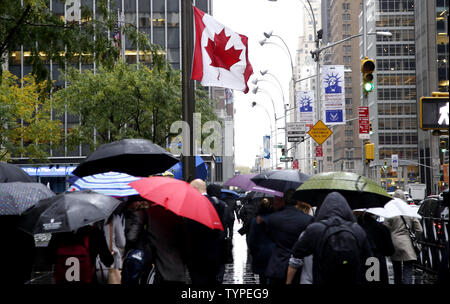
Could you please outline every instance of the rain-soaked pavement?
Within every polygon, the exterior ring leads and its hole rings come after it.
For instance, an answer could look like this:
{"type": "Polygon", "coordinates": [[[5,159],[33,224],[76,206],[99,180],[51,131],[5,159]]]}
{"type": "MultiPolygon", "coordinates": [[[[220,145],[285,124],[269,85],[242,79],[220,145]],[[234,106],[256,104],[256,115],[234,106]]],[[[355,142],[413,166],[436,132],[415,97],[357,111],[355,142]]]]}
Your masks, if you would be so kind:
{"type": "MultiPolygon", "coordinates": [[[[223,284],[259,284],[259,276],[253,273],[251,267],[251,257],[248,255],[245,235],[240,235],[237,231],[241,228],[241,224],[235,222],[233,238],[233,256],[234,260],[233,263],[225,265],[225,271],[223,284]]],[[[52,272],[45,271],[43,272],[37,272],[33,274],[33,280],[28,283],[32,284],[53,284],[52,272]]],[[[421,270],[415,268],[413,277],[414,281],[414,284],[423,284],[434,283],[425,276],[421,270]]],[[[393,284],[393,271],[392,264],[388,257],[387,261],[390,284],[393,284]]],[[[41,235],[39,241],[45,242],[49,240],[49,236],[41,235]]]]}

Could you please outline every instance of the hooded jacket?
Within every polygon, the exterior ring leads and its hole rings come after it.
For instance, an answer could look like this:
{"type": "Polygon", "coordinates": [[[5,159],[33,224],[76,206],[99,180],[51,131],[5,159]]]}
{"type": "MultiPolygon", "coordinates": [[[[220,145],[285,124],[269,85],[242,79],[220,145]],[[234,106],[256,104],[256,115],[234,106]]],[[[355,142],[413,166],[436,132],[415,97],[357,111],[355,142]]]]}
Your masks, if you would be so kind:
{"type": "Polygon", "coordinates": [[[321,283],[322,279],[316,262],[315,261],[320,249],[319,244],[327,228],[327,225],[338,225],[347,222],[351,222],[351,228],[353,231],[359,242],[359,248],[361,248],[361,260],[364,264],[367,257],[371,256],[370,246],[367,239],[365,231],[356,222],[356,220],[352,213],[352,211],[345,198],[339,192],[332,192],[325,198],[316,215],[315,222],[308,226],[302,236],[295,244],[293,248],[293,258],[303,258],[309,255],[313,254],[313,280],[314,284],[321,283]]]}

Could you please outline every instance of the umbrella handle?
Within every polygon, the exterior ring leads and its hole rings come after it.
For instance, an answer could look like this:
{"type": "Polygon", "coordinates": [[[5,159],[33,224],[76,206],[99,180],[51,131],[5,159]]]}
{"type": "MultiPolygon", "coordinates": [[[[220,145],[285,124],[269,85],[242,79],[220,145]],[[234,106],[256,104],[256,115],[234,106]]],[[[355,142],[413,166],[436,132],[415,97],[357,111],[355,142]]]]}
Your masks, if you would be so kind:
{"type": "Polygon", "coordinates": [[[355,187],[357,191],[362,192],[363,192],[364,187],[366,186],[367,182],[364,182],[364,183],[361,189],[358,189],[358,183],[361,177],[362,176],[359,176],[356,181],[355,183],[355,187]]]}

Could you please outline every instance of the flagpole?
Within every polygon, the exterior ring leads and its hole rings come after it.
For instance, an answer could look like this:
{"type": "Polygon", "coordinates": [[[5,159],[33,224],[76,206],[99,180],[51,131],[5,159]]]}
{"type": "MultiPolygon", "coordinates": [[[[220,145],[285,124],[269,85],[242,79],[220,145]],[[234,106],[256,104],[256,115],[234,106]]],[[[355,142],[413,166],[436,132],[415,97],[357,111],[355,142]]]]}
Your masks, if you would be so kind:
{"type": "Polygon", "coordinates": [[[193,22],[193,15],[192,0],[181,0],[181,19],[182,41],[182,120],[188,124],[189,128],[189,139],[183,138],[183,153],[181,159],[183,171],[183,179],[188,182],[195,179],[195,164],[194,143],[193,136],[194,132],[193,115],[195,111],[194,82],[191,78],[193,54],[194,43],[193,22]]]}

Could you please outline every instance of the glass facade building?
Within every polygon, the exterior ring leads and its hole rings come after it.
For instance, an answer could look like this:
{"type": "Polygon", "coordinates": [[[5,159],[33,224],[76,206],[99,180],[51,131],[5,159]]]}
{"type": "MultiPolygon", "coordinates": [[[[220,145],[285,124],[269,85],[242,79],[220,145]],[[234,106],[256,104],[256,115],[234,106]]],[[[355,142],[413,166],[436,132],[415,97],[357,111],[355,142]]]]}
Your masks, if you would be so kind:
{"type": "Polygon", "coordinates": [[[370,142],[375,143],[375,160],[371,164],[370,177],[377,180],[388,190],[392,190],[398,187],[404,188],[406,184],[418,181],[419,172],[418,167],[418,140],[416,74],[415,25],[414,0],[377,0],[374,6],[367,8],[368,14],[367,28],[368,32],[387,31],[392,33],[392,37],[373,35],[367,35],[367,56],[376,60],[374,85],[376,89],[368,96],[370,118],[375,132],[371,135],[370,142]],[[398,155],[399,163],[399,169],[394,171],[391,165],[392,155],[398,155]],[[388,166],[388,170],[382,170],[384,165],[388,166]]]}
{"type": "MultiPolygon", "coordinates": [[[[181,44],[182,40],[181,33],[181,0],[111,0],[107,2],[111,14],[117,14],[124,22],[134,25],[138,31],[145,33],[152,43],[160,45],[169,63],[176,69],[181,70],[182,63],[181,44]]],[[[53,189],[58,192],[64,191],[66,178],[76,166],[91,152],[89,145],[81,145],[74,149],[70,149],[64,144],[57,149],[48,149],[50,164],[41,164],[29,165],[28,158],[24,155],[13,155],[13,161],[23,167],[40,181],[45,183],[49,182],[53,189]],[[46,170],[39,170],[45,165],[46,170]]],[[[99,18],[98,0],[47,0],[48,6],[52,12],[62,18],[69,18],[69,11],[75,3],[79,3],[83,6],[88,7],[93,13],[94,18],[99,18]]],[[[32,71],[32,65],[26,60],[31,54],[22,46],[19,50],[10,53],[6,67],[10,72],[21,78],[32,71]]],[[[128,38],[122,35],[122,41],[126,41],[122,46],[122,55],[127,63],[133,64],[137,63],[146,64],[150,59],[133,46],[128,38]]],[[[45,63],[51,78],[55,83],[55,90],[67,86],[61,76],[60,67],[49,60],[45,63]]],[[[73,126],[79,124],[78,116],[67,113],[58,118],[54,113],[52,119],[57,119],[61,121],[66,135],[73,126]]],[[[212,10],[211,0],[194,0],[193,4],[200,9],[210,14],[212,10]]],[[[78,67],[81,71],[88,69],[96,71],[97,63],[92,61],[88,63],[74,62],[68,63],[78,67]]],[[[210,97],[213,98],[219,95],[210,89],[210,97]]],[[[212,180],[223,180],[224,176],[220,176],[212,180]]],[[[234,174],[234,156],[231,160],[234,174]]],[[[232,120],[233,110],[227,117],[232,120]]],[[[224,89],[217,88],[223,95],[224,89]]],[[[217,112],[220,116],[221,110],[217,108],[217,112]]],[[[219,100],[219,104],[226,102],[219,100]]]]}

